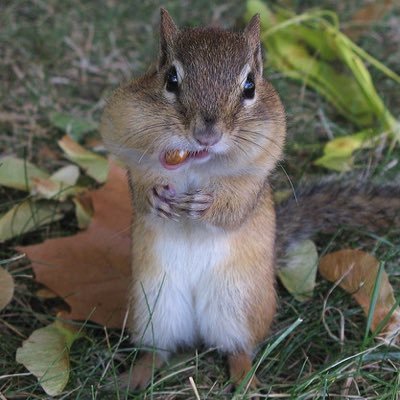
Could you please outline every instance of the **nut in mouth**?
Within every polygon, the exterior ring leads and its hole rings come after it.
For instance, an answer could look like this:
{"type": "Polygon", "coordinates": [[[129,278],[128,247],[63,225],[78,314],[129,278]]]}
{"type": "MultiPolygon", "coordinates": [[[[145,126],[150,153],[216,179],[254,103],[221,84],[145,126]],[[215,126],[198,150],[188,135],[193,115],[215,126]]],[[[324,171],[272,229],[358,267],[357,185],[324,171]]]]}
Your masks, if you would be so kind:
{"type": "Polygon", "coordinates": [[[189,156],[190,152],[185,150],[170,150],[165,153],[165,161],[167,165],[177,165],[183,163],[189,156]]]}
{"type": "Polygon", "coordinates": [[[183,164],[190,159],[197,160],[204,159],[208,157],[209,153],[207,149],[200,150],[196,151],[192,151],[175,149],[176,150],[169,150],[161,155],[161,162],[165,168],[170,169],[174,169],[178,168],[183,164]]]}

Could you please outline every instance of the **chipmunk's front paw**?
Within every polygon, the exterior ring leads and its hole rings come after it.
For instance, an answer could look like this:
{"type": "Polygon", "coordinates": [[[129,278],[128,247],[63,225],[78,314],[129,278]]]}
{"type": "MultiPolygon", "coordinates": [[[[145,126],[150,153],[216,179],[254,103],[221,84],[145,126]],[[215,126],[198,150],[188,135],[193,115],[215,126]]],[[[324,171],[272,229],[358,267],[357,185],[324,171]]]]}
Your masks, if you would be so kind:
{"type": "Polygon", "coordinates": [[[153,213],[163,218],[175,220],[179,219],[179,214],[174,210],[173,201],[175,194],[175,190],[169,185],[155,185],[149,192],[147,197],[150,208],[153,213]]]}
{"type": "Polygon", "coordinates": [[[180,195],[176,196],[173,201],[174,205],[174,208],[179,214],[184,215],[192,219],[200,219],[210,207],[212,203],[213,199],[212,195],[199,190],[193,193],[187,193],[180,195]]]}

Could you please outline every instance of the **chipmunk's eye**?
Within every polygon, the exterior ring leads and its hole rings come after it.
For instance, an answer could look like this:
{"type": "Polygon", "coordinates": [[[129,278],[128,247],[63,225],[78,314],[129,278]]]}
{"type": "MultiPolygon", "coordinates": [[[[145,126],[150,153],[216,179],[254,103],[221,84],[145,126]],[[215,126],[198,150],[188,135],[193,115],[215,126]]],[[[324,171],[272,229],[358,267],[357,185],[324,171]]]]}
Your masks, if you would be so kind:
{"type": "Polygon", "coordinates": [[[172,66],[168,71],[166,75],[166,90],[169,92],[177,92],[179,87],[178,75],[175,66],[172,66]]]}
{"type": "Polygon", "coordinates": [[[255,85],[254,78],[252,73],[249,73],[247,76],[246,80],[243,87],[243,97],[246,99],[253,99],[255,94],[255,85]]]}

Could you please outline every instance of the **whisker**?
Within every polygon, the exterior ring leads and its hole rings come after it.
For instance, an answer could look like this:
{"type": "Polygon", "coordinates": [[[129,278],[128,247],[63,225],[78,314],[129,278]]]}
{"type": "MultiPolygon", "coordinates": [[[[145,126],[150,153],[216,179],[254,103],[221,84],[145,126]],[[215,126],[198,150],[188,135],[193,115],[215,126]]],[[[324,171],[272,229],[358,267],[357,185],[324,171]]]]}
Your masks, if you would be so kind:
{"type": "Polygon", "coordinates": [[[170,128],[177,125],[173,124],[160,123],[156,124],[148,125],[142,128],[143,129],[136,130],[133,132],[129,132],[121,138],[121,144],[124,145],[128,142],[128,140],[134,136],[137,136],[142,135],[150,130],[157,128],[170,128]]]}
{"type": "Polygon", "coordinates": [[[262,149],[263,151],[267,152],[267,153],[273,160],[278,161],[280,160],[272,154],[267,148],[252,140],[248,138],[246,138],[242,136],[236,135],[235,137],[253,145],[255,145],[262,149]]]}
{"type": "Polygon", "coordinates": [[[276,157],[274,157],[268,149],[253,141],[247,138],[241,137],[243,136],[236,135],[235,137],[242,140],[252,144],[256,145],[268,153],[269,156],[276,161],[277,161],[277,165],[282,169],[288,181],[295,200],[298,205],[298,200],[293,183],[290,178],[287,172],[283,166],[276,157]]]}
{"type": "Polygon", "coordinates": [[[260,132],[249,130],[244,129],[240,129],[239,133],[240,132],[244,132],[252,134],[256,136],[259,136],[268,140],[272,143],[276,145],[276,146],[280,148],[281,146],[274,140],[270,137],[260,132]]]}
{"type": "Polygon", "coordinates": [[[154,138],[149,145],[142,154],[139,159],[138,161],[139,165],[140,163],[144,157],[145,155],[148,151],[154,144],[158,139],[159,138],[154,138]]]}
{"type": "Polygon", "coordinates": [[[283,171],[286,176],[291,188],[296,204],[298,204],[298,200],[294,186],[290,178],[290,177],[285,169],[282,164],[278,161],[278,165],[283,171]]]}
{"type": "Polygon", "coordinates": [[[241,144],[237,139],[237,137],[236,139],[234,136],[233,141],[239,150],[241,150],[246,157],[247,159],[249,156],[248,151],[247,153],[241,144]]]}

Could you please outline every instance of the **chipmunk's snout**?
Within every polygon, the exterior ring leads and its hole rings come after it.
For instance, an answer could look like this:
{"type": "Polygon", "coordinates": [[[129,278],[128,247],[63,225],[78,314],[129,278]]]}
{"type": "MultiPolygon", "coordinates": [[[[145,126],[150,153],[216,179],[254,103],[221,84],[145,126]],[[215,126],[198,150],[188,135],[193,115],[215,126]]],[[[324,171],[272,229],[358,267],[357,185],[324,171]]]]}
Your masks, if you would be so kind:
{"type": "Polygon", "coordinates": [[[193,134],[193,136],[197,142],[203,146],[207,147],[211,147],[219,142],[222,136],[222,131],[219,129],[214,120],[205,120],[200,124],[196,124],[193,134]]]}

